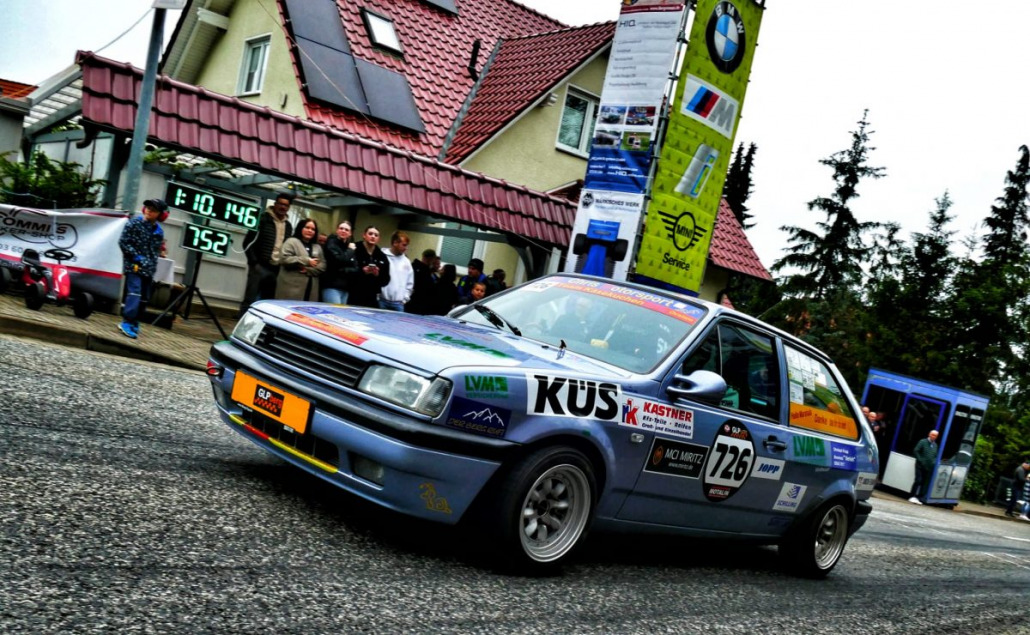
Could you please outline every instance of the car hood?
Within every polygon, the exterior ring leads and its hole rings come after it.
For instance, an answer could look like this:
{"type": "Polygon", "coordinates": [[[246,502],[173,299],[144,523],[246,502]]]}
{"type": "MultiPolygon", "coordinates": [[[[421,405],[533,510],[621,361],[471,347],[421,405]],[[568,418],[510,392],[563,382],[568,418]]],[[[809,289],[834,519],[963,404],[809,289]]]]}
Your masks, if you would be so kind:
{"type": "Polygon", "coordinates": [[[500,330],[441,316],[426,316],[349,306],[281,301],[267,301],[254,304],[253,308],[291,323],[361,348],[367,351],[395,361],[435,373],[454,367],[474,366],[515,367],[610,376],[614,378],[630,376],[629,372],[596,360],[500,330]]]}

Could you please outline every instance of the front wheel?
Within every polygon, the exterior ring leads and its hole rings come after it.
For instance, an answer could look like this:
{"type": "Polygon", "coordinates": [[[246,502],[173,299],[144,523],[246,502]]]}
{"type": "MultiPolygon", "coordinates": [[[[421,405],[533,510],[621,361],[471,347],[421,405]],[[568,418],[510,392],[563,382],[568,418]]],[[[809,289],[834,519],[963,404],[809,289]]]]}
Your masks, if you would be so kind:
{"type": "Polygon", "coordinates": [[[830,573],[840,559],[847,541],[850,515],[847,508],[840,502],[832,501],[821,507],[792,531],[780,546],[780,554],[784,558],[786,566],[798,575],[811,578],[824,578],[830,573]]]}
{"type": "Polygon", "coordinates": [[[26,286],[24,299],[26,307],[32,310],[39,310],[44,304],[46,297],[46,291],[42,283],[37,281],[31,283],[26,286]]]}
{"type": "Polygon", "coordinates": [[[92,294],[88,292],[80,292],[74,297],[73,304],[73,311],[75,316],[80,319],[87,319],[91,314],[93,312],[94,302],[92,294]]]}
{"type": "Polygon", "coordinates": [[[596,481],[591,463],[581,452],[571,448],[558,446],[541,449],[525,457],[504,476],[497,489],[498,497],[490,519],[501,541],[504,563],[508,568],[531,573],[542,573],[557,567],[582,540],[591,521],[596,495],[596,481]]]}

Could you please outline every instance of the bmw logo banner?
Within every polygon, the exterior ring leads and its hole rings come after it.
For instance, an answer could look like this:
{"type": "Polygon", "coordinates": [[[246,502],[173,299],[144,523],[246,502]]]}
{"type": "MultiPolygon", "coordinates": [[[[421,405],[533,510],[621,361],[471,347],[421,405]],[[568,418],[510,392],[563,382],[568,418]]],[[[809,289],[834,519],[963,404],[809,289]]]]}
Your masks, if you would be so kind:
{"type": "Polygon", "coordinates": [[[658,162],[636,265],[635,279],[649,284],[695,294],[699,291],[750,72],[763,8],[756,0],[698,0],[689,39],[658,162]]]}

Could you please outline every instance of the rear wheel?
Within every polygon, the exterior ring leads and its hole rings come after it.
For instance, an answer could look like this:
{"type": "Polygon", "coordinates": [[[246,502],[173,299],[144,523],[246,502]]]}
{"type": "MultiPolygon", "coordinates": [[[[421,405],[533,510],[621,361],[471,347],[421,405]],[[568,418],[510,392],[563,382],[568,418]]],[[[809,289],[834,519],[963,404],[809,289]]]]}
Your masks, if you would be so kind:
{"type": "Polygon", "coordinates": [[[841,556],[847,541],[850,516],[849,511],[841,501],[830,501],[801,523],[784,541],[780,546],[780,552],[784,559],[786,566],[799,575],[811,578],[823,578],[835,567],[841,556]]]}
{"type": "Polygon", "coordinates": [[[32,310],[39,310],[45,302],[46,293],[42,282],[34,282],[27,285],[25,291],[25,303],[26,307],[32,310]]]}
{"type": "Polygon", "coordinates": [[[592,517],[596,492],[596,481],[590,461],[579,451],[568,447],[556,446],[539,450],[525,457],[506,474],[495,491],[498,495],[489,518],[501,542],[505,564],[508,568],[531,573],[542,573],[555,568],[571,553],[584,537],[592,517]]]}
{"type": "Polygon", "coordinates": [[[73,312],[76,317],[82,319],[87,319],[93,311],[94,302],[92,294],[88,292],[81,292],[76,294],[73,301],[73,312]]]}
{"type": "Polygon", "coordinates": [[[0,266],[0,294],[6,293],[7,290],[10,286],[13,280],[13,276],[9,271],[7,267],[0,266]]]}

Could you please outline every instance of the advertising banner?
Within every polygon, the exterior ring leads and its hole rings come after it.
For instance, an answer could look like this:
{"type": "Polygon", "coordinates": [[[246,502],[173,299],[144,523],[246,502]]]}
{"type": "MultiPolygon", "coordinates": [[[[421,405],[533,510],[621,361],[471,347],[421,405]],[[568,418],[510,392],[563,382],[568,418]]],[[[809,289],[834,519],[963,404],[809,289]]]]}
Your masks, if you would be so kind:
{"type": "Polygon", "coordinates": [[[46,257],[45,251],[57,249],[71,252],[72,258],[63,263],[69,270],[74,288],[89,291],[95,295],[116,301],[120,299],[122,268],[122,255],[117,243],[128,217],[125,212],[109,210],[41,210],[0,204],[0,266],[21,271],[21,258],[27,249],[35,250],[44,264],[55,264],[56,260],[46,257]]]}
{"type": "Polygon", "coordinates": [[[639,224],[658,124],[658,114],[661,108],[674,58],[684,10],[683,1],[655,0],[624,1],[614,37],[589,155],[584,187],[573,231],[573,239],[565,270],[578,271],[625,280],[627,274],[639,224]]]}
{"type": "Polygon", "coordinates": [[[652,285],[696,294],[700,290],[709,248],[752,63],[763,9],[755,0],[698,0],[690,37],[659,158],[633,279],[652,285]]]}

